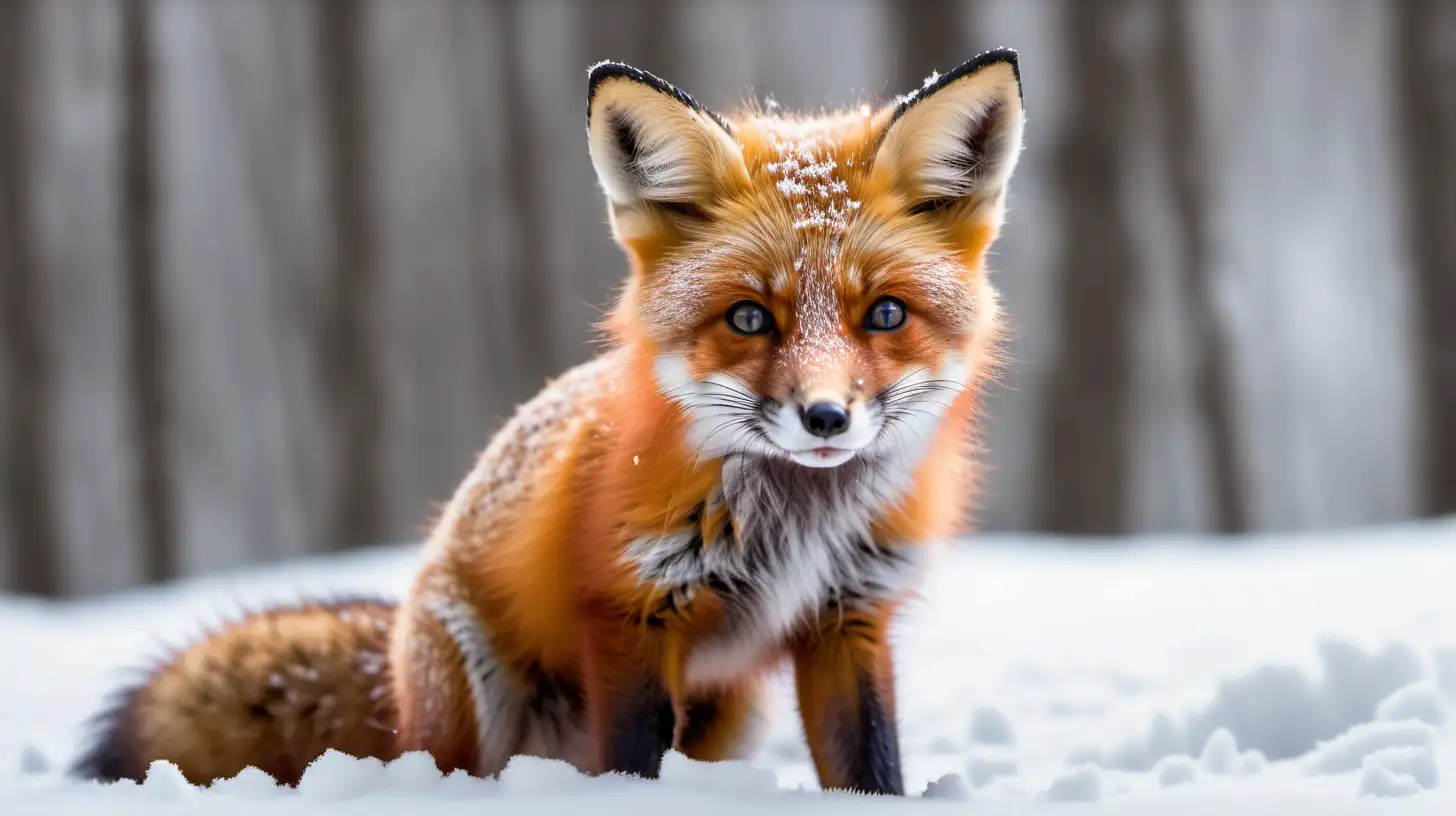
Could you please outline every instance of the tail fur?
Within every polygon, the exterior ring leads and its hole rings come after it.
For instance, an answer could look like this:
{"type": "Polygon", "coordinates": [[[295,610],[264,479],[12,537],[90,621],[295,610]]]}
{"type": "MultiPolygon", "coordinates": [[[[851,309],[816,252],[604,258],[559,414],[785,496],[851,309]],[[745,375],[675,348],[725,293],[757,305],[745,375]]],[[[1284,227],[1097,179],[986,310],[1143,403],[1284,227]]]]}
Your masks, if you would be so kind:
{"type": "Polygon", "coordinates": [[[153,760],[173,761],[193,785],[234,776],[249,766],[261,769],[283,784],[295,785],[309,763],[330,748],[355,756],[391,759],[394,753],[396,712],[387,665],[388,644],[396,606],[377,600],[347,600],[275,608],[248,615],[187,646],[151,671],[144,681],[121,691],[106,710],[93,719],[93,741],[72,768],[75,776],[104,781],[141,780],[153,760]]]}

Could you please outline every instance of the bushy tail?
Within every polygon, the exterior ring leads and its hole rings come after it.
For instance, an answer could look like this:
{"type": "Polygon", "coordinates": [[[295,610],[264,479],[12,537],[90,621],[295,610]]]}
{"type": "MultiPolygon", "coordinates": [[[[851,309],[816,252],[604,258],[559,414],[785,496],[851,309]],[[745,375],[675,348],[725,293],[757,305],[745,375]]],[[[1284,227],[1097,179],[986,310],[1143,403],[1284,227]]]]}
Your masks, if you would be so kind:
{"type": "Polygon", "coordinates": [[[352,600],[277,608],[249,615],[182,649],[139,684],[121,691],[111,706],[94,720],[93,742],[73,767],[75,775],[96,780],[142,779],[154,759],[173,761],[192,784],[233,777],[249,765],[263,770],[282,783],[295,785],[310,762],[330,748],[355,756],[393,758],[395,711],[386,661],[395,605],[377,601],[352,600]]]}

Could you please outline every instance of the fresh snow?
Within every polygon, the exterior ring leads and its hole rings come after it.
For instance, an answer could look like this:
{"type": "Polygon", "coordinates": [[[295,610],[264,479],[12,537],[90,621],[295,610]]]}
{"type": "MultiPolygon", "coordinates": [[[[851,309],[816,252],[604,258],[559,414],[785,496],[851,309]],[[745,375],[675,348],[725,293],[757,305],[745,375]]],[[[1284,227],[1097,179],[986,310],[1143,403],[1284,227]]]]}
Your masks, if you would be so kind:
{"type": "Polygon", "coordinates": [[[937,803],[878,799],[817,791],[785,678],[779,678],[774,727],[753,762],[703,766],[672,753],[658,782],[614,777],[587,779],[562,763],[518,757],[497,781],[438,775],[428,757],[410,754],[389,765],[332,754],[312,765],[297,790],[280,789],[256,770],[201,790],[187,785],[171,765],[157,763],[144,785],[101,786],[70,781],[63,775],[85,735],[83,724],[111,691],[169,648],[230,617],[277,600],[365,593],[399,597],[408,585],[415,548],[388,548],[220,575],[105,598],[59,603],[0,597],[0,814],[118,813],[474,813],[487,801],[492,813],[638,812],[657,805],[703,812],[861,811],[921,807],[1000,813],[1262,814],[1456,813],[1456,726],[1451,715],[1456,699],[1456,520],[1341,533],[1202,542],[1192,538],[1103,542],[987,536],[967,541],[947,555],[897,629],[899,713],[908,789],[937,803]]]}

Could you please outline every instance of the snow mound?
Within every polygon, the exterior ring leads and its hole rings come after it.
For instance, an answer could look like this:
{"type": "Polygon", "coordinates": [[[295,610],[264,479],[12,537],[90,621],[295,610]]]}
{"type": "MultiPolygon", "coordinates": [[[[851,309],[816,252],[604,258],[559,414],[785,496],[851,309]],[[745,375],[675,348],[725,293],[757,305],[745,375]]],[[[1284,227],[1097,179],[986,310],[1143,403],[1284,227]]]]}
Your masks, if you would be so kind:
{"type": "Polygon", "coordinates": [[[33,744],[26,743],[20,749],[16,764],[18,772],[23,775],[39,775],[49,773],[52,766],[50,760],[43,751],[33,744]]]}
{"type": "MultiPolygon", "coordinates": [[[[1391,643],[1373,654],[1342,640],[1326,637],[1318,646],[1320,669],[1316,678],[1296,667],[1272,662],[1221,683],[1212,701],[1178,721],[1165,714],[1157,716],[1145,737],[1128,743],[1104,757],[1094,754],[1079,756],[1119,770],[1146,771],[1166,755],[1200,753],[1220,731],[1272,761],[1300,757],[1320,743],[1373,718],[1380,703],[1396,691],[1423,678],[1424,668],[1417,652],[1405,644],[1391,643]]],[[[1223,736],[1214,750],[1225,751],[1223,736]]],[[[1219,755],[1212,759],[1219,762],[1229,757],[1219,755]]]]}
{"type": "Polygon", "coordinates": [[[429,791],[439,788],[444,778],[433,758],[428,753],[416,751],[403,754],[386,765],[384,771],[384,785],[392,790],[429,791]]]}
{"type": "Polygon", "coordinates": [[[1240,752],[1235,736],[1227,728],[1219,727],[1207,740],[1198,758],[1198,764],[1206,771],[1212,774],[1231,775],[1247,775],[1257,773],[1265,766],[1266,760],[1262,752],[1255,750],[1240,752]]]}
{"type": "Polygon", "coordinates": [[[248,767],[233,778],[214,781],[208,788],[211,793],[239,798],[256,799],[264,799],[282,795],[290,790],[277,784],[276,780],[265,772],[255,767],[248,767]]]}
{"type": "Polygon", "coordinates": [[[1428,753],[1434,750],[1435,732],[1428,724],[1416,722],[1367,722],[1353,727],[1329,741],[1320,744],[1306,757],[1306,768],[1310,774],[1339,774],[1359,769],[1366,758],[1384,750],[1394,748],[1417,749],[1428,753]]]}
{"type": "Polygon", "coordinates": [[[1013,728],[1009,719],[997,709],[983,706],[976,709],[972,716],[971,739],[975,742],[992,745],[1011,745],[1015,741],[1013,728]]]}
{"type": "Polygon", "coordinates": [[[1380,702],[1375,713],[1375,719],[1382,721],[1414,720],[1438,727],[1447,722],[1446,706],[1439,691],[1433,683],[1420,682],[1408,685],[1396,691],[1380,702]]]}
{"type": "Polygon", "coordinates": [[[1361,795],[1385,798],[1395,798],[1407,796],[1421,792],[1423,788],[1410,776],[1396,773],[1382,767],[1370,767],[1363,774],[1359,789],[1361,795]]]}
{"type": "Polygon", "coordinates": [[[1056,778],[1044,794],[1045,800],[1055,802],[1096,802],[1102,797],[1102,778],[1099,769],[1091,765],[1082,765],[1056,778]]]}
{"type": "Polygon", "coordinates": [[[1432,751],[1426,748],[1399,747],[1382,749],[1364,757],[1362,764],[1362,774],[1359,791],[1363,795],[1382,797],[1406,796],[1424,790],[1433,790],[1439,786],[1440,773],[1432,751]]]}
{"type": "Polygon", "coordinates": [[[1170,756],[1162,758],[1154,769],[1159,785],[1166,788],[1192,783],[1198,776],[1198,766],[1192,758],[1184,756],[1170,756]]]}
{"type": "Polygon", "coordinates": [[[384,763],[374,758],[358,758],[333,750],[329,750],[309,764],[298,783],[298,793],[308,799],[320,802],[346,801],[378,789],[384,784],[384,763]]]}
{"type": "Polygon", "coordinates": [[[140,787],[147,794],[148,798],[163,801],[172,800],[197,793],[197,789],[188,782],[175,764],[164,760],[157,760],[151,764],[140,787]]]}
{"type": "Polygon", "coordinates": [[[951,773],[930,782],[923,793],[923,798],[940,799],[959,801],[965,801],[971,799],[971,793],[963,778],[957,774],[951,773]]]}
{"type": "Polygon", "coordinates": [[[583,775],[567,762],[528,756],[517,756],[511,758],[499,776],[500,787],[505,794],[516,796],[529,796],[569,790],[582,781],[583,775]]]}
{"type": "Polygon", "coordinates": [[[1404,747],[1382,749],[1366,757],[1361,765],[1365,769],[1379,767],[1392,772],[1406,775],[1413,779],[1425,789],[1434,789],[1439,786],[1440,774],[1432,749],[1404,747]]]}

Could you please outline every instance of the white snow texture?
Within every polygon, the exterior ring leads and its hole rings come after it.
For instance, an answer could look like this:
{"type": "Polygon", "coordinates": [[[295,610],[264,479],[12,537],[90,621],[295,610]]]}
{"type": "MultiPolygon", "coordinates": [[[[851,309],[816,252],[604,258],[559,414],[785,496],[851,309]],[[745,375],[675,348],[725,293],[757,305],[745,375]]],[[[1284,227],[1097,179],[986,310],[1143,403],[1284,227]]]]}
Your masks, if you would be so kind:
{"type": "Polygon", "coordinates": [[[414,753],[388,764],[330,753],[312,765],[296,790],[281,789],[255,769],[205,788],[190,787],[171,764],[156,763],[144,784],[96,785],[63,776],[84,735],[83,722],[131,672],[210,624],[271,601],[365,591],[397,596],[407,587],[416,548],[392,548],[218,576],[110,598],[63,604],[0,598],[0,652],[6,655],[0,710],[0,812],[8,816],[157,813],[479,813],[637,813],[666,806],[705,813],[951,807],[995,814],[1059,812],[1073,802],[1083,813],[1198,814],[1456,813],[1450,779],[1456,769],[1456,637],[1449,598],[1456,565],[1456,521],[1373,530],[1225,543],[1152,539],[1114,546],[994,536],[965,541],[947,554],[897,629],[899,716],[908,790],[939,804],[818,792],[785,677],[779,677],[771,738],[753,762],[704,765],[670,753],[660,781],[583,777],[563,763],[517,757],[497,781],[438,775],[429,758],[414,753]]]}

